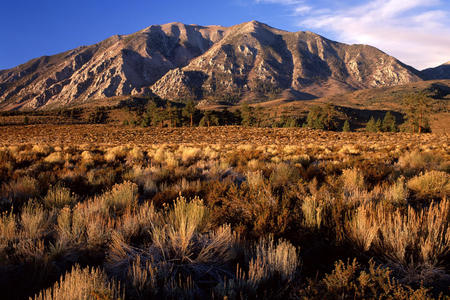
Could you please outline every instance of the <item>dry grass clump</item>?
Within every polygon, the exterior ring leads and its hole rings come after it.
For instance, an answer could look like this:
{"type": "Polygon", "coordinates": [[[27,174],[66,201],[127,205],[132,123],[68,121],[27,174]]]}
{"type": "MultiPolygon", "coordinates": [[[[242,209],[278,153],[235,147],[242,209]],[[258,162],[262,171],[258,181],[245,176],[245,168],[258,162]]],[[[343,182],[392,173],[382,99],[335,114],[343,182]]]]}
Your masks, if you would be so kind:
{"type": "Polygon", "coordinates": [[[435,299],[428,289],[421,286],[415,290],[408,286],[404,286],[391,277],[391,271],[381,266],[375,266],[375,262],[371,260],[368,268],[361,265],[354,258],[353,262],[348,261],[346,264],[340,260],[335,263],[335,267],[331,274],[326,274],[323,279],[308,279],[308,285],[303,289],[299,289],[295,294],[295,299],[303,299],[307,300],[318,299],[324,299],[328,300],[339,299],[356,299],[360,300],[371,299],[402,299],[406,300],[413,299],[435,299]]]}
{"type": "Polygon", "coordinates": [[[430,151],[425,152],[421,152],[417,150],[403,154],[399,159],[398,164],[403,168],[408,168],[406,167],[420,169],[427,168],[431,168],[435,169],[441,164],[443,160],[440,154],[434,153],[430,151]]]}
{"type": "Polygon", "coordinates": [[[120,145],[122,146],[118,146],[111,148],[107,149],[105,156],[105,160],[109,162],[113,162],[118,159],[122,159],[126,157],[128,151],[126,146],[120,145]]]}
{"type": "Polygon", "coordinates": [[[29,201],[22,210],[20,217],[20,222],[23,232],[27,238],[36,239],[41,238],[45,231],[49,229],[52,222],[53,217],[53,213],[46,210],[44,210],[43,206],[29,201]]]}
{"type": "Polygon", "coordinates": [[[416,176],[408,181],[407,184],[408,188],[412,190],[419,199],[433,199],[438,197],[442,198],[443,197],[450,196],[450,176],[448,173],[440,171],[436,171],[428,171],[423,174],[416,176]]]}
{"type": "Polygon", "coordinates": [[[290,184],[296,184],[300,177],[299,172],[297,168],[291,164],[284,163],[280,163],[275,166],[275,167],[270,177],[270,181],[273,187],[276,188],[280,188],[290,184]]]}
{"type": "Polygon", "coordinates": [[[26,201],[39,195],[39,189],[38,182],[36,179],[29,176],[25,176],[12,180],[8,184],[3,182],[1,192],[2,197],[2,202],[18,206],[20,206],[26,201]]]}
{"type": "Polygon", "coordinates": [[[364,178],[362,172],[359,170],[354,168],[352,169],[346,169],[342,171],[342,176],[341,174],[340,178],[343,182],[343,186],[346,190],[350,191],[355,190],[360,190],[364,188],[364,178]]]}
{"type": "Polygon", "coordinates": [[[61,185],[60,183],[55,186],[50,186],[50,187],[46,195],[43,199],[44,204],[47,209],[56,208],[60,209],[66,206],[66,205],[70,206],[74,206],[78,201],[78,197],[67,188],[61,185]]]}
{"type": "Polygon", "coordinates": [[[121,184],[114,185],[111,191],[106,192],[102,195],[101,200],[103,211],[111,213],[115,215],[122,215],[127,210],[131,210],[135,208],[137,204],[138,186],[134,183],[128,181],[121,184]]]}
{"type": "Polygon", "coordinates": [[[181,147],[177,150],[180,154],[182,162],[186,165],[189,165],[199,158],[202,153],[202,151],[200,148],[192,147],[183,147],[179,146],[181,147]]]}
{"type": "Polygon", "coordinates": [[[121,289],[120,284],[113,280],[110,280],[104,271],[99,268],[89,268],[91,267],[81,268],[78,264],[72,268],[72,270],[63,276],[61,276],[60,281],[55,283],[52,287],[42,291],[33,298],[35,300],[74,300],[97,299],[107,299],[114,300],[125,299],[125,292],[121,289]]]}
{"type": "Polygon", "coordinates": [[[237,238],[232,232],[230,226],[223,226],[215,230],[207,232],[209,212],[200,199],[196,198],[188,202],[185,198],[180,196],[171,208],[167,207],[166,211],[153,217],[149,224],[151,228],[149,229],[151,242],[150,246],[139,250],[126,244],[121,236],[114,234],[108,257],[108,268],[119,277],[127,281],[132,290],[139,294],[146,293],[170,296],[175,290],[185,288],[188,282],[193,282],[197,291],[202,282],[221,282],[223,277],[232,274],[228,264],[235,258],[234,247],[237,238]],[[141,286],[155,286],[157,281],[163,281],[164,289],[160,291],[143,291],[141,286]]]}
{"type": "Polygon", "coordinates": [[[48,155],[48,156],[44,158],[44,162],[51,163],[49,164],[54,164],[63,163],[64,162],[64,158],[62,156],[60,152],[54,152],[48,155]]]}
{"type": "Polygon", "coordinates": [[[450,249],[450,233],[448,221],[450,210],[448,200],[444,200],[439,204],[431,204],[429,208],[423,208],[421,212],[417,212],[410,206],[404,214],[399,208],[393,212],[381,204],[377,205],[369,204],[359,207],[353,217],[347,224],[347,235],[350,241],[357,249],[366,253],[371,253],[383,259],[394,271],[397,276],[402,282],[407,284],[424,282],[428,284],[439,281],[445,280],[449,277],[440,265],[441,261],[450,249]]]}
{"type": "Polygon", "coordinates": [[[137,160],[142,160],[144,157],[145,156],[143,151],[140,147],[136,146],[129,151],[129,156],[137,160]]]}

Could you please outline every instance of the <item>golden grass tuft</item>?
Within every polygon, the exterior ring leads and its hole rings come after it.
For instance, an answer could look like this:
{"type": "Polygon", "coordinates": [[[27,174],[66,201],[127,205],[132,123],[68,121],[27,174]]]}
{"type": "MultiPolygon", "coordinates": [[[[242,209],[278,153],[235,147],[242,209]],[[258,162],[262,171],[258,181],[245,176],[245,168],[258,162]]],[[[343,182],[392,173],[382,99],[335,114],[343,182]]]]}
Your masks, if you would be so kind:
{"type": "Polygon", "coordinates": [[[55,283],[52,287],[45,290],[36,295],[33,299],[36,300],[74,300],[97,299],[107,299],[114,300],[125,299],[125,292],[121,290],[120,283],[110,280],[104,271],[99,268],[82,268],[78,265],[75,265],[70,272],[66,272],[66,274],[60,278],[60,281],[55,283]]]}
{"type": "Polygon", "coordinates": [[[408,188],[415,192],[416,196],[420,198],[430,198],[443,197],[450,196],[450,176],[448,173],[440,171],[436,171],[428,171],[412,178],[407,183],[408,188]]]}

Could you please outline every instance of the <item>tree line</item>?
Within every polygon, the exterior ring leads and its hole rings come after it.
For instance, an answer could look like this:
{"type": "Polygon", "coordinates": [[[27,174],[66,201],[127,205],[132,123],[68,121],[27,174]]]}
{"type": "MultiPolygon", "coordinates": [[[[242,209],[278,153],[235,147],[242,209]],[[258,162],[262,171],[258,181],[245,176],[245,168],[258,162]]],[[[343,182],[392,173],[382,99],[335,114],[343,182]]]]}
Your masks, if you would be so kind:
{"type": "MultiPolygon", "coordinates": [[[[124,125],[132,125],[144,127],[160,127],[203,126],[201,127],[237,125],[256,127],[304,127],[332,131],[340,130],[347,132],[352,130],[352,124],[345,118],[343,125],[339,122],[338,113],[334,105],[330,103],[312,106],[305,119],[291,116],[283,112],[278,117],[277,112],[273,114],[261,105],[251,106],[247,103],[243,103],[238,109],[231,111],[226,107],[220,110],[199,110],[193,100],[188,100],[182,108],[168,101],[158,101],[150,100],[144,110],[139,113],[137,118],[124,120],[124,125]]],[[[397,132],[402,131],[416,133],[431,132],[428,117],[430,110],[430,98],[423,92],[407,94],[404,99],[404,123],[400,124],[391,111],[387,111],[383,120],[372,117],[366,124],[365,128],[366,132],[397,132]]]]}
{"type": "Polygon", "coordinates": [[[242,104],[238,109],[231,111],[226,107],[220,110],[199,110],[193,100],[188,100],[185,106],[181,108],[168,101],[163,103],[150,100],[144,111],[140,111],[136,118],[127,119],[122,123],[125,125],[131,125],[145,127],[176,127],[187,126],[191,127],[198,126],[204,127],[217,126],[239,125],[253,127],[299,127],[300,124],[299,119],[292,116],[288,116],[283,113],[278,117],[276,113],[272,116],[267,110],[260,105],[253,107],[246,103],[242,104]]]}

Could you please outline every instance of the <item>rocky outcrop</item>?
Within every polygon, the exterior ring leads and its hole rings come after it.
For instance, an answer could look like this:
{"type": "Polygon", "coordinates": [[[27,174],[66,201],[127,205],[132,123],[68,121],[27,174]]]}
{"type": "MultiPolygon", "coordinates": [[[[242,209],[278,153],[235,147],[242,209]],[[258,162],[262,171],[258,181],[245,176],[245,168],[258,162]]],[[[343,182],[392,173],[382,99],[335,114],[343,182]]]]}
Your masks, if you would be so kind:
{"type": "Polygon", "coordinates": [[[163,98],[174,100],[232,97],[238,100],[245,97],[288,90],[299,97],[312,98],[354,90],[394,85],[418,81],[424,78],[421,73],[373,47],[361,45],[347,45],[331,41],[311,32],[287,32],[253,21],[231,27],[186,25],[175,23],[152,26],[130,35],[112,37],[95,45],[85,46],[53,56],[39,58],[9,70],[0,71],[0,109],[45,109],[76,104],[112,96],[155,93],[163,98]]]}
{"type": "Polygon", "coordinates": [[[348,45],[331,41],[311,32],[300,32],[294,33],[278,30],[254,21],[248,23],[232,27],[226,37],[213,46],[206,53],[190,62],[182,71],[203,73],[204,83],[200,88],[197,82],[193,83],[185,79],[181,80],[172,74],[164,77],[154,85],[153,91],[160,96],[169,99],[179,99],[178,90],[192,86],[210,94],[223,93],[244,95],[248,92],[266,92],[272,90],[289,89],[301,98],[320,97],[354,90],[396,85],[419,81],[425,78],[420,72],[373,47],[362,45],[348,45]]]}

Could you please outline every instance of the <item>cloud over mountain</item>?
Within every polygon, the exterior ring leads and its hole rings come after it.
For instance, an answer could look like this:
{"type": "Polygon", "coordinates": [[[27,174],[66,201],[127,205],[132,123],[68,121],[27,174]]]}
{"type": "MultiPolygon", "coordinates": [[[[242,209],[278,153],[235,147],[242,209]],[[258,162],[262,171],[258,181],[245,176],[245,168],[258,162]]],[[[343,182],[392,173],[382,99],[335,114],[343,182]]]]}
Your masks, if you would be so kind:
{"type": "Polygon", "coordinates": [[[410,65],[420,69],[436,66],[450,59],[450,8],[444,0],[414,0],[410,1],[396,0],[372,0],[359,2],[355,5],[349,1],[341,1],[333,2],[321,0],[313,1],[305,0],[301,1],[289,0],[256,0],[255,3],[262,4],[266,3],[284,5],[289,10],[299,28],[317,31],[345,43],[369,44],[381,49],[410,65]]]}

